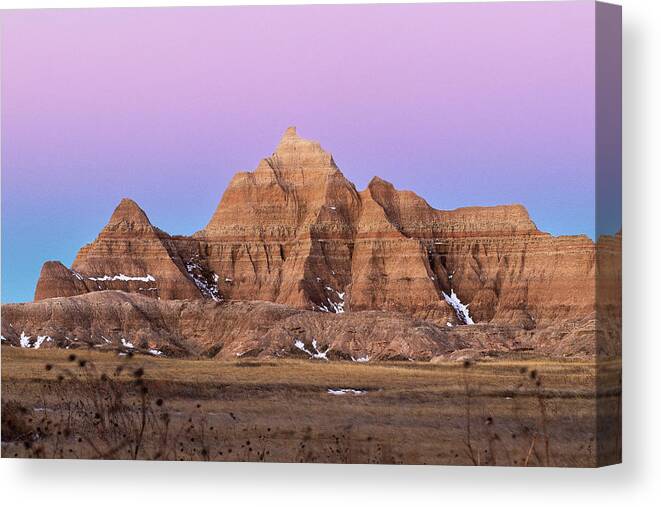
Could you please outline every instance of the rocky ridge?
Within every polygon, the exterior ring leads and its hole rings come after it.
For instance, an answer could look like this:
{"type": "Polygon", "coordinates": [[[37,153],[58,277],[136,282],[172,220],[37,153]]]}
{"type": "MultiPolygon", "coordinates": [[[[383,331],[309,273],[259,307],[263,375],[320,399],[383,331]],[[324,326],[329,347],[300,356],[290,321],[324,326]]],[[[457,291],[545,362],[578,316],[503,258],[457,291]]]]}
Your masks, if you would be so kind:
{"type": "MultiPolygon", "coordinates": [[[[45,262],[36,288],[34,304],[61,305],[61,298],[103,291],[121,291],[161,301],[155,304],[164,310],[182,304],[201,309],[221,302],[254,301],[271,302],[298,314],[306,323],[335,322],[334,326],[378,312],[390,314],[412,332],[419,320],[439,331],[444,336],[482,335],[482,339],[504,333],[520,341],[527,332],[535,336],[533,348],[550,352],[537,340],[547,334],[549,343],[594,326],[597,315],[596,297],[597,245],[586,236],[554,237],[538,230],[523,206],[466,207],[450,211],[436,210],[413,192],[397,190],[393,185],[375,176],[364,191],[357,191],[318,142],[301,139],[294,128],[288,128],[272,155],[260,161],[255,171],[236,173],[207,226],[192,236],[171,236],[151,224],[145,213],[132,201],[124,198],[94,242],[81,248],[70,269],[56,261],[45,262]]],[[[604,343],[612,343],[617,324],[601,327],[608,336],[604,343]]],[[[429,343],[425,357],[448,352],[429,343]]],[[[162,330],[166,335],[189,340],[191,334],[180,329],[176,335],[162,330]]],[[[593,329],[591,351],[613,348],[599,346],[593,329]]],[[[590,346],[579,353],[569,345],[563,353],[589,355],[590,346]]],[[[619,259],[610,255],[610,261],[619,277],[619,259]]],[[[258,347],[260,354],[274,352],[266,345],[258,347]]],[[[13,311],[31,313],[29,307],[12,307],[13,311]]],[[[197,310],[201,322],[212,318],[197,310]]],[[[611,246],[619,237],[601,241],[611,246]]],[[[336,352],[342,348],[329,338],[336,352]]],[[[215,310],[214,314],[228,316],[226,311],[215,310]]],[[[3,337],[5,332],[5,305],[3,309],[3,337]]]]}
{"type": "Polygon", "coordinates": [[[471,359],[476,357],[518,354],[552,357],[591,357],[594,352],[594,320],[587,319],[577,324],[554,329],[526,330],[517,327],[486,324],[445,326],[393,312],[379,311],[363,311],[334,314],[299,309],[275,303],[259,301],[219,302],[207,299],[183,300],[159,300],[138,294],[119,291],[99,291],[71,297],[52,298],[32,303],[3,305],[3,344],[33,349],[50,347],[108,349],[124,354],[137,353],[171,357],[208,357],[222,359],[281,357],[296,357],[320,360],[352,360],[358,362],[393,360],[471,359]]]}

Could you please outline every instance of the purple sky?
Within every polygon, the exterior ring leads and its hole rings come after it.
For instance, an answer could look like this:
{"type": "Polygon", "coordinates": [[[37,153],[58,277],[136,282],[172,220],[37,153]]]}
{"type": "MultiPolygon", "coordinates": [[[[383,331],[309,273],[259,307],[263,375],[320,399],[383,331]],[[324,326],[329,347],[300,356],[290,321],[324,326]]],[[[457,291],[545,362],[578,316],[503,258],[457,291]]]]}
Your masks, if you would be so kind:
{"type": "Polygon", "coordinates": [[[588,2],[416,5],[63,10],[10,12],[2,14],[2,301],[31,300],[42,261],[57,258],[70,265],[78,248],[95,237],[122,196],[135,198],[155,224],[171,233],[189,234],[205,226],[234,171],[255,169],[259,159],[271,153],[286,126],[296,125],[301,136],[317,139],[331,152],[346,176],[362,189],[373,175],[379,175],[403,189],[413,189],[438,208],[519,202],[526,205],[539,228],[557,234],[594,234],[594,4],[588,2]]]}

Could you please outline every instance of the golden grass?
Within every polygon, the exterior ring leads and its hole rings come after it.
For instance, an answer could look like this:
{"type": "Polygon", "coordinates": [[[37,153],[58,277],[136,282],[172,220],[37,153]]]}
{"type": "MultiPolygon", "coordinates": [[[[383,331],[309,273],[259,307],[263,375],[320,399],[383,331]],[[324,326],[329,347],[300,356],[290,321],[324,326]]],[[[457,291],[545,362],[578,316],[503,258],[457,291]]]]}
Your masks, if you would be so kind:
{"type": "MultiPolygon", "coordinates": [[[[127,371],[144,370],[141,380],[149,390],[149,417],[146,435],[137,457],[144,459],[212,459],[216,460],[479,464],[591,466],[596,463],[596,363],[585,361],[500,360],[472,363],[466,368],[462,362],[424,363],[405,362],[373,363],[330,362],[306,360],[243,360],[231,361],[170,359],[145,356],[122,357],[106,352],[52,349],[39,351],[2,347],[2,399],[19,403],[61,425],[66,419],[75,431],[57,449],[52,438],[41,437],[39,448],[45,457],[133,457],[130,444],[108,455],[98,450],[109,439],[95,431],[85,392],[93,390],[102,372],[114,372],[119,365],[127,371]],[[365,395],[329,395],[328,388],[354,388],[368,391],[365,395]],[[163,447],[160,419],[167,415],[170,431],[167,447],[163,447]],[[71,353],[86,361],[84,368],[68,359],[71,353]],[[72,373],[61,381],[56,379],[64,370],[72,373]],[[548,456],[543,447],[549,441],[548,456]],[[84,385],[73,379],[83,377],[84,385]]],[[[126,420],[135,426],[139,421],[140,395],[136,394],[135,378],[129,374],[114,379],[124,393],[126,420]]],[[[600,364],[600,389],[617,389],[619,362],[600,364]]],[[[27,450],[17,442],[3,441],[3,455],[36,456],[34,446],[27,450]]]]}
{"type": "MultiPolygon", "coordinates": [[[[232,384],[267,384],[297,386],[322,387],[326,385],[350,382],[364,387],[398,389],[396,388],[450,390],[463,386],[465,374],[482,388],[510,388],[521,379],[521,368],[538,371],[545,379],[545,387],[549,389],[556,388],[573,389],[583,393],[591,392],[595,383],[596,365],[594,361],[550,361],[532,360],[475,362],[467,371],[462,362],[450,361],[436,364],[409,362],[363,363],[283,359],[260,361],[254,360],[221,361],[205,359],[197,360],[158,358],[140,355],[129,359],[105,352],[73,350],[80,357],[93,361],[101,368],[114,368],[119,365],[129,363],[144,366],[147,379],[157,381],[186,382],[192,379],[197,383],[221,382],[232,384]]],[[[2,380],[52,379],[53,375],[44,370],[45,361],[63,367],[69,366],[68,358],[70,351],[59,349],[43,349],[38,351],[4,347],[2,358],[2,380]]],[[[612,362],[613,370],[617,369],[618,362],[612,362]]]]}

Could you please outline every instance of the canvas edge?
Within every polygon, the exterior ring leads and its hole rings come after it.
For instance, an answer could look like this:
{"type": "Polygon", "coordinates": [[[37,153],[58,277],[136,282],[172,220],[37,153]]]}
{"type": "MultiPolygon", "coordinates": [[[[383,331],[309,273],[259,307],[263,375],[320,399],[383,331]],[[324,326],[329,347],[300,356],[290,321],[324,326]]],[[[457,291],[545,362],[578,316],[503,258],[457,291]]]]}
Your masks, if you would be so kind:
{"type": "Polygon", "coordinates": [[[619,5],[595,2],[595,217],[596,259],[595,263],[596,367],[596,467],[622,463],[622,288],[622,230],[621,226],[622,204],[622,9],[619,5]]]}

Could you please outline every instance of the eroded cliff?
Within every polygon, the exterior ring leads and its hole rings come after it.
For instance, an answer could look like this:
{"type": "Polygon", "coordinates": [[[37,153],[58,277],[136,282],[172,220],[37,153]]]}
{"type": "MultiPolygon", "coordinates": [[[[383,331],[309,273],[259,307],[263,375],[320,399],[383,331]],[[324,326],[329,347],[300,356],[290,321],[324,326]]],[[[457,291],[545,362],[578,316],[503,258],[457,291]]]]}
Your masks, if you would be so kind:
{"type": "MultiPolygon", "coordinates": [[[[35,300],[75,296],[99,291],[118,290],[162,300],[200,300],[198,308],[205,308],[205,301],[269,301],[296,310],[306,309],[316,313],[354,313],[366,316],[370,311],[389,312],[402,319],[421,319],[446,332],[473,323],[518,330],[515,334],[564,328],[562,337],[586,328],[596,317],[596,285],[597,251],[594,242],[586,236],[554,237],[538,230],[523,205],[469,207],[448,211],[436,210],[414,192],[397,190],[393,185],[375,176],[365,190],[358,192],[319,143],[300,138],[295,128],[288,128],[272,155],[260,161],[255,171],[236,173],[207,226],[190,237],[172,237],[154,226],[135,202],[123,199],[98,237],[80,250],[70,269],[55,260],[45,263],[35,291],[35,300]]],[[[260,351],[272,350],[264,344],[260,351]]],[[[618,279],[619,271],[610,277],[618,279]]]]}

